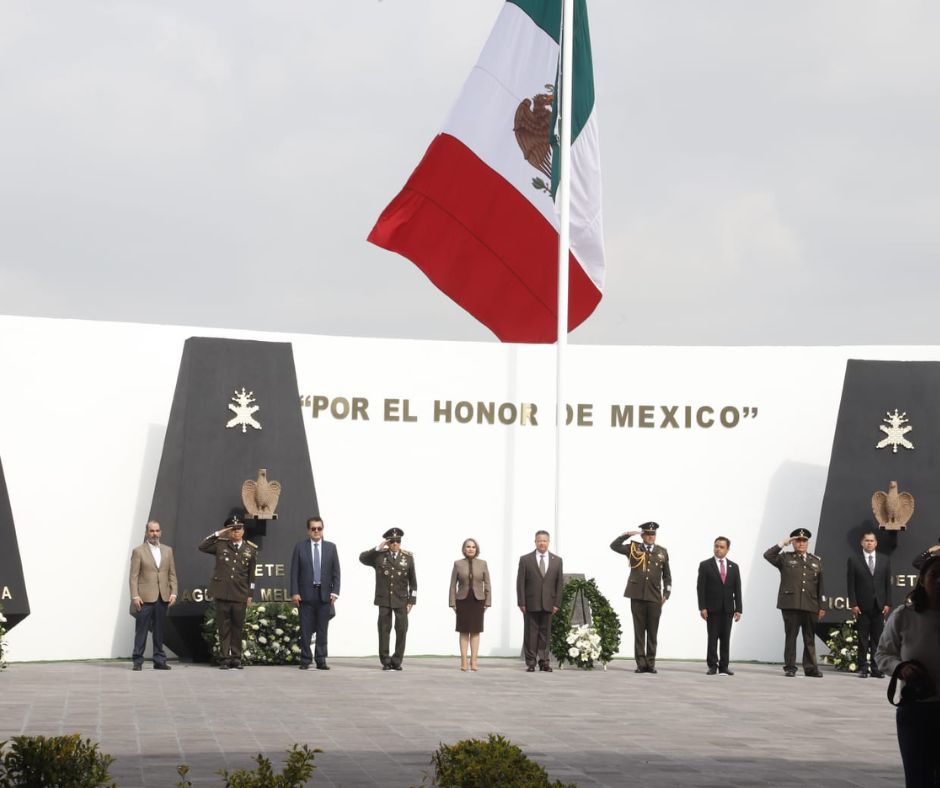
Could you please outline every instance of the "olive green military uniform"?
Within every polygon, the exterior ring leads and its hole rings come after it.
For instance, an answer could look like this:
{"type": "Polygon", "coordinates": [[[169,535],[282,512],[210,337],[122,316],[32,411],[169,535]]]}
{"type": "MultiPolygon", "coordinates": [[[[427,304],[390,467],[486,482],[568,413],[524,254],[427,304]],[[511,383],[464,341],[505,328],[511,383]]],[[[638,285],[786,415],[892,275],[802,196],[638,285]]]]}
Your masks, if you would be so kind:
{"type": "Polygon", "coordinates": [[[634,631],[634,652],[637,666],[641,671],[655,668],[658,630],[664,600],[669,598],[671,591],[671,574],[667,549],[655,544],[648,546],[643,543],[631,541],[624,542],[624,536],[617,536],[610,545],[612,550],[629,558],[630,572],[624,596],[631,599],[631,609],[634,631]]]}
{"type": "Polygon", "coordinates": [[[242,641],[248,598],[252,597],[258,546],[244,538],[237,550],[231,540],[211,534],[197,547],[200,551],[215,555],[215,564],[208,591],[216,603],[216,619],[221,647],[221,662],[236,665],[240,664],[242,653],[242,641]]]}
{"type": "Polygon", "coordinates": [[[374,603],[379,609],[378,621],[379,655],[383,667],[400,668],[403,658],[408,627],[408,613],[407,606],[416,604],[416,592],[417,588],[414,558],[411,552],[401,549],[395,555],[389,550],[380,550],[373,548],[361,553],[359,559],[362,564],[373,567],[376,574],[374,603]],[[395,652],[389,657],[390,637],[393,615],[396,640],[395,652]]]}
{"type": "Polygon", "coordinates": [[[823,599],[823,582],[821,560],[818,556],[807,552],[804,557],[793,551],[784,552],[779,544],[771,547],[764,554],[764,558],[779,570],[780,574],[777,607],[782,613],[785,629],[784,669],[788,673],[796,670],[796,638],[798,630],[802,630],[803,646],[802,664],[805,674],[814,675],[819,673],[815,648],[815,627],[823,599]]]}

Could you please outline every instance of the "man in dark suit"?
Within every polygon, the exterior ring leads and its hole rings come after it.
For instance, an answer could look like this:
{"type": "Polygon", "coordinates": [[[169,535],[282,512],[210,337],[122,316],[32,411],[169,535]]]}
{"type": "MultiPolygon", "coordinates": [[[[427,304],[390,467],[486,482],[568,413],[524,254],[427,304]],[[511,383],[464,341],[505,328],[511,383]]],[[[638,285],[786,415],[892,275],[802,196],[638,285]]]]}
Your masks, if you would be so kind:
{"type": "Polygon", "coordinates": [[[359,557],[360,563],[374,568],[376,577],[374,603],[379,608],[378,621],[379,658],[384,670],[401,671],[408,627],[408,616],[416,601],[417,588],[414,557],[412,553],[401,548],[401,540],[404,534],[402,529],[393,526],[383,534],[383,541],[376,547],[362,552],[359,557]],[[394,653],[390,656],[390,637],[393,615],[396,640],[394,653]]]}
{"type": "Polygon", "coordinates": [[[550,660],[551,618],[561,605],[563,589],[563,570],[562,559],[548,550],[550,537],[547,531],[539,530],[535,536],[536,550],[520,557],[517,575],[517,605],[526,618],[524,652],[527,672],[534,672],[537,663],[541,671],[552,672],[550,660]]]}
{"type": "Polygon", "coordinates": [[[258,546],[244,538],[245,526],[236,514],[226,520],[222,530],[209,535],[198,547],[200,551],[215,555],[213,575],[209,587],[209,593],[214,598],[216,607],[216,620],[221,650],[219,669],[242,669],[242,639],[247,608],[252,602],[258,546]]]}
{"type": "Polygon", "coordinates": [[[698,572],[697,587],[698,605],[701,617],[707,622],[707,675],[734,675],[729,666],[732,621],[739,621],[743,612],[740,571],[738,565],[726,558],[731,543],[727,537],[719,536],[713,544],[714,557],[700,563],[698,572]]]}
{"type": "Polygon", "coordinates": [[[877,554],[877,538],[874,532],[867,532],[862,535],[861,550],[850,555],[847,561],[847,584],[849,603],[856,622],[859,639],[858,657],[860,678],[868,678],[869,672],[878,679],[885,675],[879,670],[875,661],[875,651],[884,627],[884,622],[891,605],[891,572],[890,559],[885,555],[877,554]]]}
{"type": "Polygon", "coordinates": [[[146,526],[146,541],[132,550],[129,579],[130,595],[136,618],[133,658],[133,671],[141,671],[148,632],[153,625],[153,658],[154,668],[160,670],[170,670],[164,649],[164,627],[168,609],[177,599],[177,580],[173,551],[169,546],[160,543],[161,527],[157,521],[149,521],[146,526]]]}
{"type": "Polygon", "coordinates": [[[328,626],[340,588],[340,565],[335,544],[323,539],[324,523],[318,515],[307,520],[308,538],[297,543],[292,554],[290,573],[290,590],[292,602],[299,610],[301,637],[301,670],[307,670],[312,660],[310,642],[312,635],[316,632],[315,655],[316,669],[329,670],[327,662],[328,626]]]}
{"type": "Polygon", "coordinates": [[[780,576],[777,605],[781,612],[785,629],[784,672],[787,677],[794,677],[796,673],[796,632],[802,632],[803,646],[802,664],[806,677],[822,677],[817,661],[815,647],[815,624],[825,616],[825,610],[822,606],[824,598],[821,558],[808,552],[808,542],[812,535],[807,528],[797,528],[792,531],[789,537],[765,551],[764,558],[779,570],[780,576]],[[783,552],[784,548],[792,544],[795,550],[783,552]]]}
{"type": "Polygon", "coordinates": [[[639,529],[626,532],[615,538],[610,545],[611,550],[628,557],[630,572],[624,596],[631,599],[631,609],[634,631],[635,672],[656,674],[658,670],[655,666],[658,632],[662,608],[671,595],[671,574],[668,551],[655,543],[659,524],[648,522],[641,525],[639,529]],[[626,541],[641,533],[642,542],[626,541]]]}

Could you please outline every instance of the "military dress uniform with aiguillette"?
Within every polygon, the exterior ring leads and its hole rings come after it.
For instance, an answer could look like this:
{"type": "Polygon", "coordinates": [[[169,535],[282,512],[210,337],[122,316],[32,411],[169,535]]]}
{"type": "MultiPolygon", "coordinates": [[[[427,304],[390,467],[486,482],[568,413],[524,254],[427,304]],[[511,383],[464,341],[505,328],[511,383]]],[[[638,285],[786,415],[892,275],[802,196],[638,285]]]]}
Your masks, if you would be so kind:
{"type": "Polygon", "coordinates": [[[214,532],[197,547],[200,551],[215,555],[215,565],[209,591],[216,604],[216,619],[221,647],[221,664],[235,666],[241,665],[243,633],[248,599],[253,593],[258,546],[244,538],[237,549],[229,538],[219,538],[214,532]]]}
{"type": "Polygon", "coordinates": [[[625,543],[622,535],[613,540],[609,547],[614,551],[628,557],[630,572],[624,596],[630,598],[634,632],[634,652],[638,673],[655,671],[658,629],[664,600],[669,598],[671,591],[671,573],[667,549],[655,544],[649,545],[631,541],[625,543]]]}
{"type": "Polygon", "coordinates": [[[401,668],[405,647],[408,619],[407,606],[416,604],[416,579],[414,557],[408,550],[400,549],[396,552],[372,548],[361,553],[359,559],[362,564],[373,567],[376,574],[374,604],[379,607],[378,620],[379,658],[384,668],[397,670],[401,668]],[[394,653],[389,655],[391,630],[393,615],[396,641],[394,653]]]}
{"type": "Polygon", "coordinates": [[[784,670],[789,676],[796,672],[796,638],[798,630],[802,630],[803,646],[802,664],[805,674],[811,676],[821,675],[818,669],[815,647],[815,628],[823,598],[823,584],[821,558],[808,552],[802,556],[792,551],[783,552],[783,547],[778,543],[764,552],[764,558],[778,569],[780,573],[777,607],[781,610],[785,628],[784,670]]]}

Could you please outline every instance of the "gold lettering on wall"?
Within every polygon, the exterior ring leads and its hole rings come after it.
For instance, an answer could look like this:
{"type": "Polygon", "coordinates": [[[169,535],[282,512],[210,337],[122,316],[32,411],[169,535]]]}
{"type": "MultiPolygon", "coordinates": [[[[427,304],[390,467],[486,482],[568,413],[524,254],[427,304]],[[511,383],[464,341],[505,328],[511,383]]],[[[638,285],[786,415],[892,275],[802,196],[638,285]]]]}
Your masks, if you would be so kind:
{"type": "Polygon", "coordinates": [[[0,592],[0,600],[5,600],[12,599],[13,595],[11,591],[9,586],[2,586],[2,592],[0,592]]]}

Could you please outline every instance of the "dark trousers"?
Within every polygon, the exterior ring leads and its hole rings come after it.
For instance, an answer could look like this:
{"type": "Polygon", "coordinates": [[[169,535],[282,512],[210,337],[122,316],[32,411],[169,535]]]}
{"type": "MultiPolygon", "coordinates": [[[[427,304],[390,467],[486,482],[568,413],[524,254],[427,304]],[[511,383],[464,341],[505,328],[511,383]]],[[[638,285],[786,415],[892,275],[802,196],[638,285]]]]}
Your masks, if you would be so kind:
{"type": "Polygon", "coordinates": [[[940,761],[936,756],[937,737],[940,730],[940,702],[912,702],[898,706],[896,714],[897,735],[904,769],[906,788],[940,788],[940,761]]]}
{"type": "Polygon", "coordinates": [[[707,666],[724,671],[728,668],[730,655],[730,637],[732,628],[733,614],[719,611],[708,611],[707,626],[707,666]]]}
{"type": "Polygon", "coordinates": [[[526,611],[525,616],[524,641],[524,658],[527,666],[542,666],[549,665],[550,659],[549,645],[550,643],[552,611],[526,611]]]}
{"type": "Polygon", "coordinates": [[[406,635],[408,628],[408,613],[406,607],[393,607],[379,606],[378,619],[379,653],[380,660],[383,665],[400,666],[402,662],[405,649],[406,635]],[[389,657],[390,639],[393,615],[394,613],[395,645],[395,652],[389,657]]]}
{"type": "Polygon", "coordinates": [[[133,664],[142,665],[147,636],[152,624],[153,632],[153,664],[166,664],[166,658],[164,647],[164,628],[168,607],[168,603],[158,599],[156,602],[143,604],[136,617],[134,646],[133,653],[133,664]]]}
{"type": "Polygon", "coordinates": [[[242,638],[245,620],[247,605],[245,600],[236,601],[216,599],[216,620],[221,648],[220,662],[240,663],[242,654],[242,638]]]}
{"type": "Polygon", "coordinates": [[[634,652],[637,666],[641,668],[654,667],[657,648],[657,637],[663,603],[631,599],[631,609],[634,631],[634,652]]]}
{"type": "Polygon", "coordinates": [[[817,670],[817,661],[815,647],[815,624],[817,620],[817,613],[799,610],[781,610],[785,631],[784,670],[796,670],[796,639],[798,631],[802,631],[803,646],[802,663],[804,672],[817,670]]]}
{"type": "Polygon", "coordinates": [[[875,660],[875,651],[884,628],[884,619],[882,615],[882,609],[872,600],[869,609],[860,608],[860,612],[856,619],[856,626],[859,637],[858,657],[859,671],[864,672],[878,669],[875,660]]]}
{"type": "Polygon", "coordinates": [[[311,601],[301,601],[299,610],[301,637],[301,664],[310,664],[312,657],[310,645],[311,637],[316,634],[315,649],[315,659],[317,665],[325,664],[328,653],[327,649],[328,637],[328,627],[330,616],[330,602],[323,603],[319,597],[311,601]]]}

